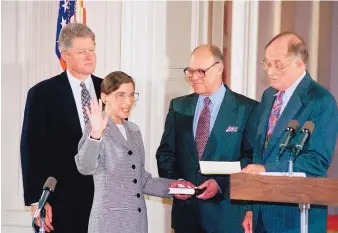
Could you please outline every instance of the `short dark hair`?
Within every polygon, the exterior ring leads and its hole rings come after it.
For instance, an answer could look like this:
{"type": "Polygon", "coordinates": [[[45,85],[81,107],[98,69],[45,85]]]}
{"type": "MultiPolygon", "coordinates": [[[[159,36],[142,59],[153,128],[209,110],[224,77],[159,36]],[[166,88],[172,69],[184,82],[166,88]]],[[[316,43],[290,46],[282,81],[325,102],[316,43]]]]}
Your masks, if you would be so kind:
{"type": "Polygon", "coordinates": [[[128,83],[132,83],[135,90],[135,84],[133,78],[125,73],[121,71],[114,71],[116,72],[112,72],[107,75],[102,82],[101,87],[101,93],[108,95],[117,90],[123,84],[128,83]]]}
{"type": "Polygon", "coordinates": [[[265,47],[266,50],[271,44],[271,43],[280,38],[284,37],[288,37],[290,38],[288,46],[288,52],[291,53],[296,56],[300,56],[302,60],[305,64],[308,62],[309,55],[308,53],[308,49],[304,40],[297,34],[293,32],[283,32],[273,37],[270,41],[265,47]]]}

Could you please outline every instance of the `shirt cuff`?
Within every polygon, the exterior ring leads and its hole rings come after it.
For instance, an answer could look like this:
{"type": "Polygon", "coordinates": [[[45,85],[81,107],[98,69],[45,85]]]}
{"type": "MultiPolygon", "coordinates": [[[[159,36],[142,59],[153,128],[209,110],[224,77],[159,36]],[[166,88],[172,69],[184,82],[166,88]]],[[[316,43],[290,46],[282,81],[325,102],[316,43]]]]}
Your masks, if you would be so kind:
{"type": "Polygon", "coordinates": [[[101,142],[102,141],[102,137],[101,135],[100,139],[96,139],[91,137],[89,132],[88,138],[89,140],[97,142],[101,142]]]}
{"type": "Polygon", "coordinates": [[[39,205],[38,204],[38,202],[34,202],[36,203],[32,203],[31,206],[39,205]]]}

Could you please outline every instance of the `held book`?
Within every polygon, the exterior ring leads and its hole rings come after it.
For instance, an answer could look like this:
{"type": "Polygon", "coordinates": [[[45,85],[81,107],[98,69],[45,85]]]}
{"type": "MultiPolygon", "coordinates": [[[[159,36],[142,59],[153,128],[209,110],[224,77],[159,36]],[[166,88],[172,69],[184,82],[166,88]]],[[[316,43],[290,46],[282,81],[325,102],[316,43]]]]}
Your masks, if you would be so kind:
{"type": "Polygon", "coordinates": [[[205,187],[204,189],[198,189],[197,187],[193,188],[178,187],[176,188],[169,187],[169,194],[179,194],[194,195],[198,195],[204,192],[205,191],[205,187]]]}

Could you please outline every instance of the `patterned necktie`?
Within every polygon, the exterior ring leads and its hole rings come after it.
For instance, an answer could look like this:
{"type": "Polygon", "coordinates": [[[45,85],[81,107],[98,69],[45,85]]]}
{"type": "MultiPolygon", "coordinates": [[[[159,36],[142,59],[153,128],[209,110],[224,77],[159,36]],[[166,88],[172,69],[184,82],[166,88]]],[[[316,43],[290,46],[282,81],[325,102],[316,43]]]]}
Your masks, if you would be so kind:
{"type": "Polygon", "coordinates": [[[195,139],[196,143],[198,158],[198,160],[200,160],[203,154],[208,140],[210,127],[210,110],[209,106],[210,100],[207,96],[204,100],[204,107],[200,115],[197,126],[195,139]]]}
{"type": "Polygon", "coordinates": [[[82,108],[84,119],[85,124],[87,125],[89,123],[89,119],[85,109],[85,105],[86,106],[91,110],[90,106],[90,102],[91,98],[90,94],[84,82],[81,82],[80,85],[82,89],[81,92],[81,98],[82,108]]]}
{"type": "Polygon", "coordinates": [[[268,127],[266,137],[265,143],[265,147],[266,147],[271,136],[275,127],[280,116],[280,111],[282,107],[283,103],[283,97],[285,92],[283,91],[279,92],[279,93],[275,99],[275,101],[270,114],[268,127]]]}

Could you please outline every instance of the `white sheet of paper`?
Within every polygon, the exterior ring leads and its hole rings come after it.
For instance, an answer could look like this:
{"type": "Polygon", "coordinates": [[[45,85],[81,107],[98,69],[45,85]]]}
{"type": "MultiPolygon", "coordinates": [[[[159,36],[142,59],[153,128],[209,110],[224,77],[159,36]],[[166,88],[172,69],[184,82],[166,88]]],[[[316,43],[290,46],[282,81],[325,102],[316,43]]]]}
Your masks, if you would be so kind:
{"type": "MultiPolygon", "coordinates": [[[[288,172],[260,172],[259,174],[261,175],[270,176],[289,176],[288,172]]],[[[302,172],[293,172],[292,175],[292,177],[306,177],[306,174],[302,172]]]]}
{"type": "Polygon", "coordinates": [[[206,175],[215,174],[229,174],[241,172],[241,168],[240,163],[239,161],[230,162],[216,161],[199,161],[201,173],[206,175]]]}

